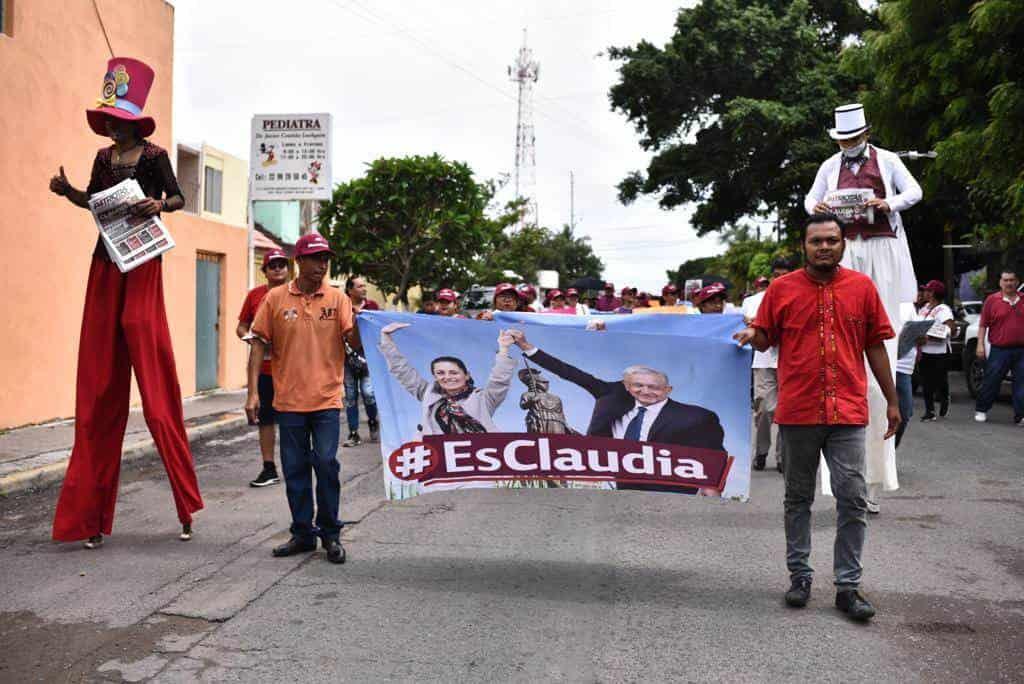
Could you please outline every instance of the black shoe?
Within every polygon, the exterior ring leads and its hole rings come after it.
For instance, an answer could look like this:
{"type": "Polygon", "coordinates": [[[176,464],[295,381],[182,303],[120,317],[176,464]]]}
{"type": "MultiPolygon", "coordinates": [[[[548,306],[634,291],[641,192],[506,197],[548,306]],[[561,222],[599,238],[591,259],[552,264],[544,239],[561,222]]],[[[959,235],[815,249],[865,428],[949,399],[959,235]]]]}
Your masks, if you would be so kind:
{"type": "Polygon", "coordinates": [[[851,619],[859,621],[866,621],[875,616],[876,610],[866,598],[856,589],[839,591],[836,595],[835,604],[837,608],[848,615],[851,619]]]}
{"type": "Polygon", "coordinates": [[[937,420],[936,414],[932,412],[928,412],[922,416],[921,421],[924,422],[933,422],[937,420]]]}
{"type": "Polygon", "coordinates": [[[793,580],[790,588],[785,595],[785,600],[786,604],[792,607],[802,608],[806,606],[810,597],[812,581],[810,577],[799,577],[793,580]]]}
{"type": "Polygon", "coordinates": [[[179,540],[184,541],[191,541],[193,533],[191,523],[182,523],[182,530],[179,536],[179,540]]]}
{"type": "Polygon", "coordinates": [[[761,471],[765,470],[767,454],[759,454],[755,456],[753,463],[753,469],[757,471],[761,471]]]}
{"type": "Polygon", "coordinates": [[[949,403],[944,403],[940,405],[939,416],[943,418],[947,417],[949,412],[949,403]]]}
{"type": "Polygon", "coordinates": [[[89,549],[95,549],[100,547],[103,543],[103,539],[102,535],[94,535],[84,542],[83,543],[84,548],[89,549]]]}
{"type": "Polygon", "coordinates": [[[379,436],[379,422],[373,421],[368,423],[369,433],[369,441],[374,442],[378,440],[379,436]]]}
{"type": "Polygon", "coordinates": [[[317,546],[315,538],[310,541],[301,541],[293,536],[289,541],[273,549],[272,554],[275,557],[285,557],[303,553],[312,552],[316,550],[317,546]]]}
{"type": "Polygon", "coordinates": [[[281,482],[275,467],[271,464],[265,464],[263,469],[257,478],[249,483],[251,487],[259,488],[275,484],[281,482]]]}
{"type": "Polygon", "coordinates": [[[343,443],[343,447],[354,447],[360,445],[362,441],[358,433],[359,432],[352,432],[349,436],[348,440],[343,443]]]}
{"type": "Polygon", "coordinates": [[[332,540],[325,540],[323,543],[327,556],[327,560],[332,563],[341,564],[345,562],[346,558],[346,553],[344,548],[338,540],[332,540]]]}

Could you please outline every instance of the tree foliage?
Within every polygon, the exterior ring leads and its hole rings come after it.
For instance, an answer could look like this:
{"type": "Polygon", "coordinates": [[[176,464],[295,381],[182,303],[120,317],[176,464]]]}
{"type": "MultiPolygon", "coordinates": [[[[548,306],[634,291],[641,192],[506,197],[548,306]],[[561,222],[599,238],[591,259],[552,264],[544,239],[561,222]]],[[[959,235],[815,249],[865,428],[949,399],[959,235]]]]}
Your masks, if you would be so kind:
{"type": "Polygon", "coordinates": [[[320,211],[320,226],[338,256],[333,263],[335,273],[360,273],[386,291],[396,293],[396,300],[408,304],[408,290],[416,284],[434,286],[467,278],[474,263],[483,255],[490,253],[506,227],[514,223],[518,214],[511,205],[494,218],[487,213],[495,192],[494,183],[476,181],[469,166],[434,155],[427,157],[381,158],[369,164],[365,176],[337,185],[331,201],[320,211]]]}
{"type": "Polygon", "coordinates": [[[537,270],[554,270],[558,272],[560,287],[564,288],[578,278],[585,276],[601,277],[604,269],[604,263],[594,252],[588,238],[576,236],[568,225],[556,233],[544,227],[527,226],[513,233],[505,234],[498,239],[493,250],[481,258],[473,269],[473,282],[493,284],[508,279],[503,272],[507,270],[515,272],[523,280],[533,283],[537,270]]]}
{"type": "Polygon", "coordinates": [[[923,183],[928,199],[940,202],[947,217],[969,226],[980,243],[1002,250],[1024,241],[1024,21],[1024,7],[1019,0],[891,0],[878,6],[879,29],[865,32],[863,44],[845,51],[842,69],[861,83],[864,104],[875,129],[893,143],[916,149],[936,149],[937,159],[924,168],[923,183]]]}
{"type": "Polygon", "coordinates": [[[831,126],[833,108],[852,94],[852,79],[839,71],[838,58],[844,39],[862,30],[870,19],[855,0],[705,0],[696,6],[678,11],[673,38],[662,49],[644,40],[635,46],[609,48],[609,57],[620,62],[618,83],[610,90],[611,107],[625,114],[641,135],[640,146],[654,154],[645,172],[634,171],[619,184],[619,198],[627,204],[643,194],[656,194],[663,209],[691,202],[698,204],[693,223],[700,235],[736,224],[742,216],[779,214],[785,225],[795,225],[804,218],[802,199],[820,163],[836,150],[824,132],[831,126]]]}

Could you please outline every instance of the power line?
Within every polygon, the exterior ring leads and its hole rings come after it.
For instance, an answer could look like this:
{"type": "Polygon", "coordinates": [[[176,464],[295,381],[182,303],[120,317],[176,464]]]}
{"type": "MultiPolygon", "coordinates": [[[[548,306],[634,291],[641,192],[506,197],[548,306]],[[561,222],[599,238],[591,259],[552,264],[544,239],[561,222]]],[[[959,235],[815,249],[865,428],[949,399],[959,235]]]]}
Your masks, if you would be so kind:
{"type": "Polygon", "coordinates": [[[92,0],[92,3],[108,48],[111,58],[115,57],[108,34],[97,4],[97,0],[92,0]]]}

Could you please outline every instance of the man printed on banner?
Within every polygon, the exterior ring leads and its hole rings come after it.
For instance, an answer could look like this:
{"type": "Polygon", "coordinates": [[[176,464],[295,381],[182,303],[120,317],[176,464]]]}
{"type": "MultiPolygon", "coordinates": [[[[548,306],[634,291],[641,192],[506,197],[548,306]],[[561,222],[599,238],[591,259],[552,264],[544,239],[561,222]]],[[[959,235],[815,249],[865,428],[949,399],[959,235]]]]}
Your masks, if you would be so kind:
{"type": "MultiPolygon", "coordinates": [[[[839,145],[839,151],[820,165],[813,185],[805,197],[805,209],[810,214],[833,212],[834,208],[827,203],[827,194],[837,190],[872,190],[874,197],[866,202],[874,221],[859,217],[845,226],[847,248],[841,265],[866,274],[875,283],[889,319],[895,327],[900,328],[900,303],[915,301],[917,283],[901,212],[914,206],[923,197],[921,187],[896,154],[869,144],[869,129],[862,104],[848,104],[835,108],[835,127],[829,130],[829,136],[839,145]]],[[[878,513],[878,492],[898,488],[894,442],[884,440],[886,403],[878,384],[871,378],[869,384],[870,420],[867,437],[867,473],[869,510],[878,513]]],[[[885,342],[891,369],[896,367],[896,339],[885,342]]],[[[827,478],[823,469],[822,489],[828,494],[827,478]]]]}

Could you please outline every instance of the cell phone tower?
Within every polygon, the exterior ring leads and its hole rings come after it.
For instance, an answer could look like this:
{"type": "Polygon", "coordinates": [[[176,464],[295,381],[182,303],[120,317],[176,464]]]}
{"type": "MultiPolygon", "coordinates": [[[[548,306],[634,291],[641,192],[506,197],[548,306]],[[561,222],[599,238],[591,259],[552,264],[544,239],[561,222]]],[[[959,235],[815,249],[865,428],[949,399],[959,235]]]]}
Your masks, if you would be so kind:
{"type": "Polygon", "coordinates": [[[516,197],[526,200],[520,215],[517,228],[537,224],[535,135],[533,119],[533,84],[538,80],[540,67],[526,43],[526,29],[523,28],[523,43],[519,51],[515,64],[508,67],[509,78],[518,84],[516,139],[514,184],[516,197]]]}

